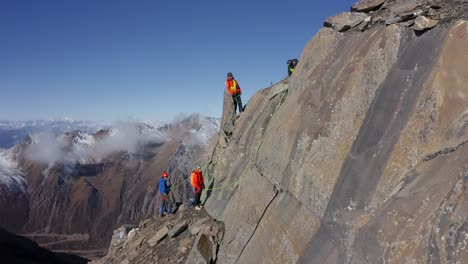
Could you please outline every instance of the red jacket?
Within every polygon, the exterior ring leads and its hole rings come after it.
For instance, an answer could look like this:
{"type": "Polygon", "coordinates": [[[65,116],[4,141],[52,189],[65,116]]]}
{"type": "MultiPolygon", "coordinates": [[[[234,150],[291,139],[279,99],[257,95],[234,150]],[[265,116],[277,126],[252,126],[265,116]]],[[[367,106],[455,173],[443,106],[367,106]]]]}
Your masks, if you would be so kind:
{"type": "Polygon", "coordinates": [[[194,188],[199,189],[203,189],[204,187],[204,182],[203,180],[202,171],[197,169],[198,170],[193,171],[190,178],[191,184],[194,188]]]}
{"type": "Polygon", "coordinates": [[[232,95],[239,94],[241,94],[241,90],[240,86],[236,80],[232,78],[233,79],[227,79],[226,82],[226,88],[228,92],[232,95]]]}

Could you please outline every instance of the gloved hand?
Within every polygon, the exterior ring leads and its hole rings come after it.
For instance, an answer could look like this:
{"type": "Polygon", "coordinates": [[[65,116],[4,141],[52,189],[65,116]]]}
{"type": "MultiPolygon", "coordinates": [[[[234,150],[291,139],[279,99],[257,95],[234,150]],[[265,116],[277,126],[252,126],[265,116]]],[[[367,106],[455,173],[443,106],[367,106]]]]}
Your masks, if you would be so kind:
{"type": "Polygon", "coordinates": [[[162,198],[164,202],[165,201],[167,200],[167,196],[165,195],[164,194],[162,198]]]}

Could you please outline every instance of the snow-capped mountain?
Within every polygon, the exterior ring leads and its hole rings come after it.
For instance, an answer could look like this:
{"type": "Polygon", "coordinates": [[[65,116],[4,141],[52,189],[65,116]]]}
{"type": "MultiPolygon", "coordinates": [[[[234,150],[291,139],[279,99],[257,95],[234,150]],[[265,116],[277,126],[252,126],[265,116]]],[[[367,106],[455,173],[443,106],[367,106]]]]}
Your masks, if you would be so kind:
{"type": "MultiPolygon", "coordinates": [[[[148,122],[143,123],[129,122],[118,122],[76,121],[68,118],[60,119],[21,121],[0,121],[0,149],[7,149],[19,142],[29,135],[39,134],[45,131],[56,136],[68,132],[79,131],[86,134],[92,134],[102,130],[110,130],[112,134],[119,130],[124,130],[124,134],[129,132],[129,124],[138,124],[138,128],[144,136],[152,137],[170,127],[177,127],[185,133],[189,128],[192,135],[187,139],[194,139],[194,142],[187,141],[187,144],[193,143],[198,144],[205,144],[209,138],[219,129],[219,118],[205,117],[195,114],[189,116],[181,117],[177,120],[169,124],[148,122]]],[[[181,131],[171,131],[171,133],[178,133],[181,131]]]]}
{"type": "Polygon", "coordinates": [[[30,134],[42,131],[49,131],[55,134],[58,134],[70,131],[78,130],[90,133],[92,133],[102,129],[107,129],[112,127],[112,123],[108,122],[77,121],[71,119],[65,118],[66,119],[53,120],[55,119],[47,120],[15,121],[0,121],[0,148],[7,149],[13,146],[30,134]]]}
{"type": "Polygon", "coordinates": [[[23,176],[23,174],[18,167],[18,163],[15,161],[11,151],[0,151],[0,226],[12,230],[17,230],[26,222],[28,213],[29,197],[27,183],[23,176]]]}
{"type": "Polygon", "coordinates": [[[9,151],[0,151],[0,186],[3,186],[9,190],[16,192],[16,191],[27,192],[27,186],[22,174],[18,167],[18,163],[14,159],[12,153],[9,151]]]}

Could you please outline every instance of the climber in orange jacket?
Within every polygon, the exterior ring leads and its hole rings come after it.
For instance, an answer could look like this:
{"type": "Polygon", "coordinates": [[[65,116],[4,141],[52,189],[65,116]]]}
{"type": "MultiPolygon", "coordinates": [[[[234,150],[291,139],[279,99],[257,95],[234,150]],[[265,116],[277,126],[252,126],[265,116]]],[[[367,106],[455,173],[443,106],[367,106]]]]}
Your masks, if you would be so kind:
{"type": "Polygon", "coordinates": [[[230,93],[233,99],[234,103],[234,114],[235,114],[237,110],[237,106],[239,109],[239,113],[243,112],[243,108],[241,98],[241,94],[242,92],[239,84],[234,78],[233,74],[230,71],[227,75],[226,86],[227,91],[230,93]]]}
{"type": "Polygon", "coordinates": [[[202,191],[205,187],[203,179],[202,171],[200,166],[198,166],[192,173],[190,177],[190,182],[194,189],[195,197],[193,204],[194,207],[195,205],[195,209],[198,210],[202,209],[203,207],[200,200],[202,191]]]}

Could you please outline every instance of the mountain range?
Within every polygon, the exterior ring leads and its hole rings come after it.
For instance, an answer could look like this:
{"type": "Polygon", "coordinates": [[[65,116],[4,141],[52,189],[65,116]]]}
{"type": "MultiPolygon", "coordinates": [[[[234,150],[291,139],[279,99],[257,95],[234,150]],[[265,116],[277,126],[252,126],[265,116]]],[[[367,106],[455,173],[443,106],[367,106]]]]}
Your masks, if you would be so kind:
{"type": "Polygon", "coordinates": [[[162,171],[166,170],[171,176],[170,181],[173,185],[181,185],[173,193],[174,202],[185,203],[191,195],[191,190],[186,179],[196,165],[194,155],[219,128],[219,119],[192,115],[175,123],[154,127],[139,123],[121,123],[116,126],[91,133],[79,130],[62,133],[53,132],[49,130],[30,134],[13,147],[0,153],[0,225],[11,231],[20,233],[29,237],[40,245],[53,250],[74,253],[87,257],[95,257],[104,254],[113,229],[121,223],[138,223],[141,219],[157,213],[160,198],[157,194],[156,184],[162,171]]]}

